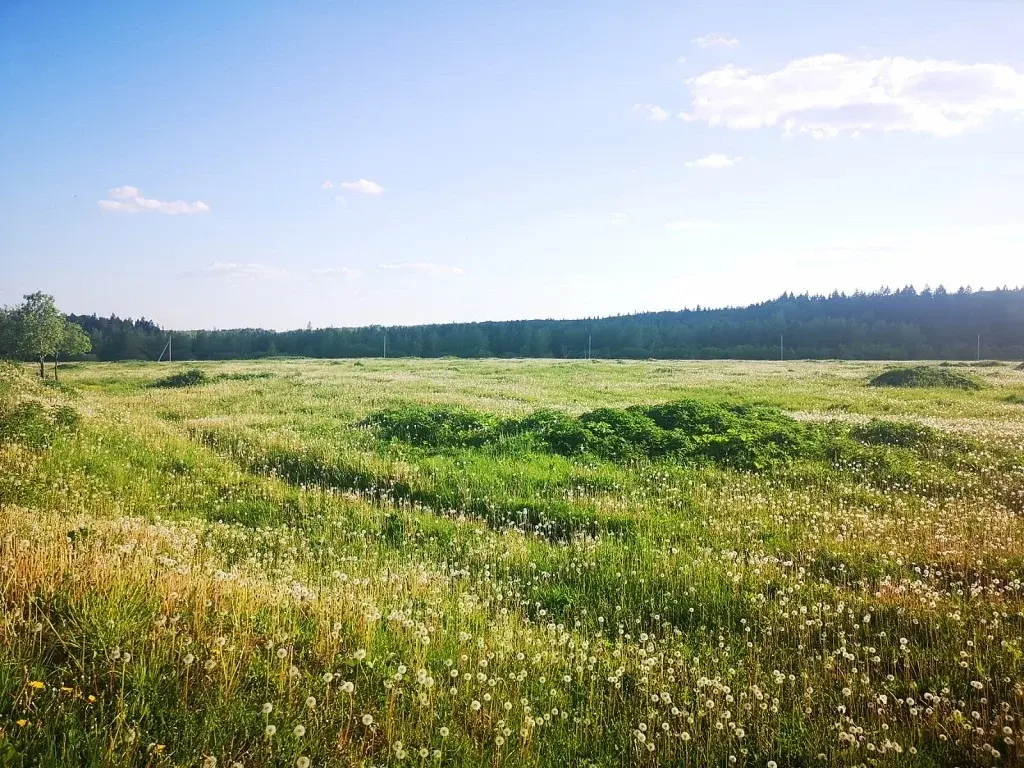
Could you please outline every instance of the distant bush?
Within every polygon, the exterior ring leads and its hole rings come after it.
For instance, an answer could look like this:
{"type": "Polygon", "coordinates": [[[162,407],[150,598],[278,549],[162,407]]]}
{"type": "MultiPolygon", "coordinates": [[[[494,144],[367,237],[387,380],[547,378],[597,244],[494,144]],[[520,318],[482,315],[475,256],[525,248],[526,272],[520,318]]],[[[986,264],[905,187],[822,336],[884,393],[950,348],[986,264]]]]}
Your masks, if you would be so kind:
{"type": "Polygon", "coordinates": [[[910,367],[888,369],[871,380],[868,385],[877,387],[914,388],[942,388],[964,390],[982,390],[983,384],[972,375],[959,371],[936,366],[914,366],[910,367]]]}
{"type": "Polygon", "coordinates": [[[853,438],[868,445],[882,445],[919,448],[934,444],[937,439],[935,430],[924,425],[875,419],[864,425],[859,425],[852,428],[850,433],[853,438]]]}
{"type": "Polygon", "coordinates": [[[192,368],[168,376],[155,381],[151,386],[155,388],[179,388],[199,386],[209,383],[211,380],[204,371],[197,368],[192,368]]]}
{"type": "Polygon", "coordinates": [[[1015,368],[1016,371],[1024,371],[1024,362],[1023,362],[1018,365],[1015,368]]]}
{"type": "Polygon", "coordinates": [[[1024,405],[1024,394],[1018,393],[1012,393],[1003,397],[1003,401],[1012,404],[1020,405],[1024,405]]]}
{"type": "Polygon", "coordinates": [[[223,380],[240,381],[248,381],[268,379],[272,378],[276,375],[270,372],[262,371],[264,372],[244,372],[220,374],[218,378],[223,380]]]}

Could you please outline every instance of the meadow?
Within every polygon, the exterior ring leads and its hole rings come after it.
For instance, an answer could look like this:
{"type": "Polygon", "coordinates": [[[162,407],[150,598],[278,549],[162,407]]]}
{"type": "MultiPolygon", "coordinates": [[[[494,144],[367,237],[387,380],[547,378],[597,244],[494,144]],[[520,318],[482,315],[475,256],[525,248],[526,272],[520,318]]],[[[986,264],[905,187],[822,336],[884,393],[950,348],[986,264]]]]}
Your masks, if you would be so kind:
{"type": "Polygon", "coordinates": [[[249,362],[66,364],[59,384],[34,380],[31,367],[0,366],[0,766],[727,766],[995,766],[1024,764],[1024,372],[1011,363],[931,365],[919,387],[870,386],[891,364],[841,362],[441,360],[279,360],[249,362]]]}

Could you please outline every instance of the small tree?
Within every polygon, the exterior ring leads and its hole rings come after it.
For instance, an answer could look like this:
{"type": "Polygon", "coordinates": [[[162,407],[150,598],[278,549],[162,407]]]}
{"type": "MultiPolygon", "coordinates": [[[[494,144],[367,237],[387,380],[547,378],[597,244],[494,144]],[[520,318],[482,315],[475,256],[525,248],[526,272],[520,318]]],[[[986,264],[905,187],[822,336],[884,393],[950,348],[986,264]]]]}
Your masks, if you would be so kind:
{"type": "Polygon", "coordinates": [[[45,378],[44,362],[46,358],[55,355],[63,337],[65,320],[57,309],[52,296],[39,292],[24,296],[25,302],[14,310],[16,341],[18,350],[23,357],[30,359],[38,359],[40,367],[40,377],[45,378]]]}
{"type": "Polygon", "coordinates": [[[65,320],[60,341],[54,355],[54,379],[58,381],[58,363],[59,355],[74,356],[88,353],[92,348],[91,339],[79,325],[65,320]]]}
{"type": "Polygon", "coordinates": [[[25,295],[23,304],[10,309],[0,309],[0,353],[23,359],[38,360],[40,377],[45,379],[45,361],[49,356],[54,358],[55,379],[57,375],[58,356],[83,354],[91,349],[91,341],[79,325],[68,322],[56,306],[52,296],[39,292],[25,295]]]}

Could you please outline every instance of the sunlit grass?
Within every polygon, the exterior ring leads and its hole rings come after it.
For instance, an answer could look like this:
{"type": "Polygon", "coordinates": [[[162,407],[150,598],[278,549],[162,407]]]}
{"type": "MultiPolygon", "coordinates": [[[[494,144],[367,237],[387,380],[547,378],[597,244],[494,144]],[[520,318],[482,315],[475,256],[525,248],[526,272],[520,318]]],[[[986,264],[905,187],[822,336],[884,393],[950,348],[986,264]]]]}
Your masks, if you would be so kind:
{"type": "Polygon", "coordinates": [[[0,439],[0,765],[518,765],[1017,765],[1024,694],[1024,467],[1024,411],[1007,396],[1022,390],[1024,374],[1008,366],[970,369],[991,386],[977,392],[878,390],[865,385],[882,367],[866,363],[432,361],[285,361],[199,365],[209,379],[200,386],[160,389],[150,384],[186,366],[69,365],[66,391],[42,387],[11,367],[0,370],[0,411],[31,401],[74,408],[84,420],[40,445],[0,439]],[[721,466],[544,454],[512,445],[435,449],[385,441],[360,423],[373,412],[405,402],[456,405],[507,419],[551,407],[571,412],[665,402],[680,397],[769,404],[812,420],[862,423],[876,416],[938,429],[938,447],[870,446],[836,464],[805,460],[756,474],[721,466]]]}

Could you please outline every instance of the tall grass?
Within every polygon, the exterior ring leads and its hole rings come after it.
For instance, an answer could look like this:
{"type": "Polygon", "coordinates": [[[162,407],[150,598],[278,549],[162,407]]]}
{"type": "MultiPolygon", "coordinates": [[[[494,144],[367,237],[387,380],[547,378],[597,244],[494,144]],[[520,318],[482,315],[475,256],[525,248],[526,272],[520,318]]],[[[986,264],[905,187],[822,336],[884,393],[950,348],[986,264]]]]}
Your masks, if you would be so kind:
{"type": "Polygon", "coordinates": [[[43,388],[11,367],[0,370],[0,415],[35,413],[43,441],[11,429],[0,448],[0,765],[135,766],[562,765],[1016,765],[1024,705],[1022,469],[1019,407],[1002,400],[1016,373],[985,368],[989,389],[941,395],[870,390],[862,366],[796,364],[788,382],[768,364],[661,364],[657,381],[639,374],[651,366],[427,361],[353,364],[285,362],[204,366],[207,386],[166,391],[149,387],[159,368],[83,365],[68,373],[75,395],[43,388]],[[831,402],[880,420],[839,424],[841,450],[757,469],[660,457],[547,452],[519,439],[408,444],[360,425],[369,415],[405,402],[458,407],[496,425],[549,407],[575,414],[676,400],[685,395],[712,403],[761,403],[796,412],[805,421],[827,421],[831,402]]]}

